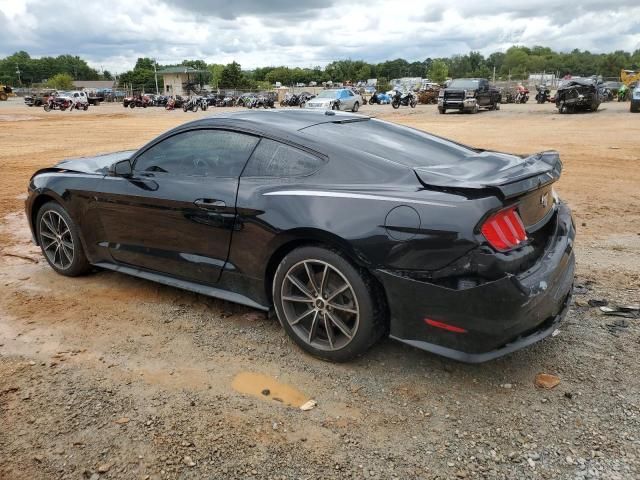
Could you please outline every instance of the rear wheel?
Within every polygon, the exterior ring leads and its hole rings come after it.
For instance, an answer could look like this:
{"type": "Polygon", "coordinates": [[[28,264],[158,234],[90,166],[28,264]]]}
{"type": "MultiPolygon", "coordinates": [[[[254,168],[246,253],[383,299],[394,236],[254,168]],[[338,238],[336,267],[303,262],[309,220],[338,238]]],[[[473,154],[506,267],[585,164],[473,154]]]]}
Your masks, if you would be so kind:
{"type": "Polygon", "coordinates": [[[352,112],[356,113],[359,109],[359,103],[357,102],[355,102],[353,108],[352,107],[352,112]]]}
{"type": "Polygon", "coordinates": [[[77,276],[88,272],[91,267],[85,255],[79,236],[78,228],[62,206],[54,202],[48,202],[42,206],[38,212],[35,225],[39,243],[46,260],[57,273],[68,276],[77,276]]]}
{"type": "Polygon", "coordinates": [[[385,317],[380,302],[381,296],[368,272],[355,266],[339,252],[322,247],[310,246],[297,249],[288,254],[279,265],[273,281],[273,298],[277,315],[286,332],[302,349],[315,356],[326,360],[340,362],[349,360],[363,353],[384,334],[385,317]]]}

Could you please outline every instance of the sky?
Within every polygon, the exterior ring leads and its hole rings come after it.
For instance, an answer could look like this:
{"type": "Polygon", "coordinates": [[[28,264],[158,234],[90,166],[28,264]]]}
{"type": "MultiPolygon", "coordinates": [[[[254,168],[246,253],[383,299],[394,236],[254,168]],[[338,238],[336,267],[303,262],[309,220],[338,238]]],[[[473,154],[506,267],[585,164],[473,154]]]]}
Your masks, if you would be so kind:
{"type": "Polygon", "coordinates": [[[567,52],[576,48],[599,52],[640,49],[640,0],[588,0],[582,1],[498,0],[470,1],[448,0],[161,0],[84,0],[0,0],[0,58],[23,49],[35,57],[65,54],[79,55],[95,68],[120,73],[132,68],[138,57],[153,57],[161,64],[179,63],[184,59],[200,59],[210,63],[229,63],[236,59],[245,70],[261,66],[282,65],[309,67],[347,58],[378,62],[401,57],[413,61],[465,53],[475,49],[486,55],[496,51],[504,51],[513,44],[530,46],[541,45],[567,52]]]}

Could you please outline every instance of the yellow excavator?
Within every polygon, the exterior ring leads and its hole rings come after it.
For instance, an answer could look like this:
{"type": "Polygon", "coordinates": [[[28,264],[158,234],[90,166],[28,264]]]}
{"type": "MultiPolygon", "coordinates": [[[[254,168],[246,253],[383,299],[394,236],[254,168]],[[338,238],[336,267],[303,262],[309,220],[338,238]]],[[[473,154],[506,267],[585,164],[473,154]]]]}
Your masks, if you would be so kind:
{"type": "Polygon", "coordinates": [[[5,101],[10,97],[16,96],[14,92],[13,94],[13,89],[9,86],[0,84],[0,101],[5,101]]]}
{"type": "Polygon", "coordinates": [[[622,83],[623,83],[628,87],[635,83],[640,83],[640,72],[631,70],[626,70],[622,69],[620,74],[620,78],[622,83]]]}

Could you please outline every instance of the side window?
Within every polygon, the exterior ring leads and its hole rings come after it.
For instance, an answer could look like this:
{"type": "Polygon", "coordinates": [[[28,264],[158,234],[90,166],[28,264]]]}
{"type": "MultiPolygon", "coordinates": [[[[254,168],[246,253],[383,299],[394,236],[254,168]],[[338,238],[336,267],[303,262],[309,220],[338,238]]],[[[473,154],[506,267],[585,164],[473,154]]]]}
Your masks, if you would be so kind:
{"type": "Polygon", "coordinates": [[[324,163],[322,159],[298,149],[269,139],[262,139],[252,155],[242,177],[283,177],[307,175],[312,173],[319,169],[324,163]]]}
{"type": "Polygon", "coordinates": [[[235,132],[219,130],[195,130],[174,135],[161,141],[137,157],[134,167],[134,172],[160,172],[178,175],[195,176],[238,177],[259,139],[255,137],[235,132]]]}

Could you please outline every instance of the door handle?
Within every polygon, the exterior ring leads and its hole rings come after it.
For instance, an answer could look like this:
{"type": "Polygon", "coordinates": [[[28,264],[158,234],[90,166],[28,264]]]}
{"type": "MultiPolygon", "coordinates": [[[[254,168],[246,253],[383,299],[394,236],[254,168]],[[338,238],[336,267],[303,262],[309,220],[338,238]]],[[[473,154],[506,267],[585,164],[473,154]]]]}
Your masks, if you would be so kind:
{"type": "Polygon", "coordinates": [[[198,199],[193,202],[198,208],[212,210],[217,210],[226,207],[226,203],[222,200],[208,199],[198,199]]]}

